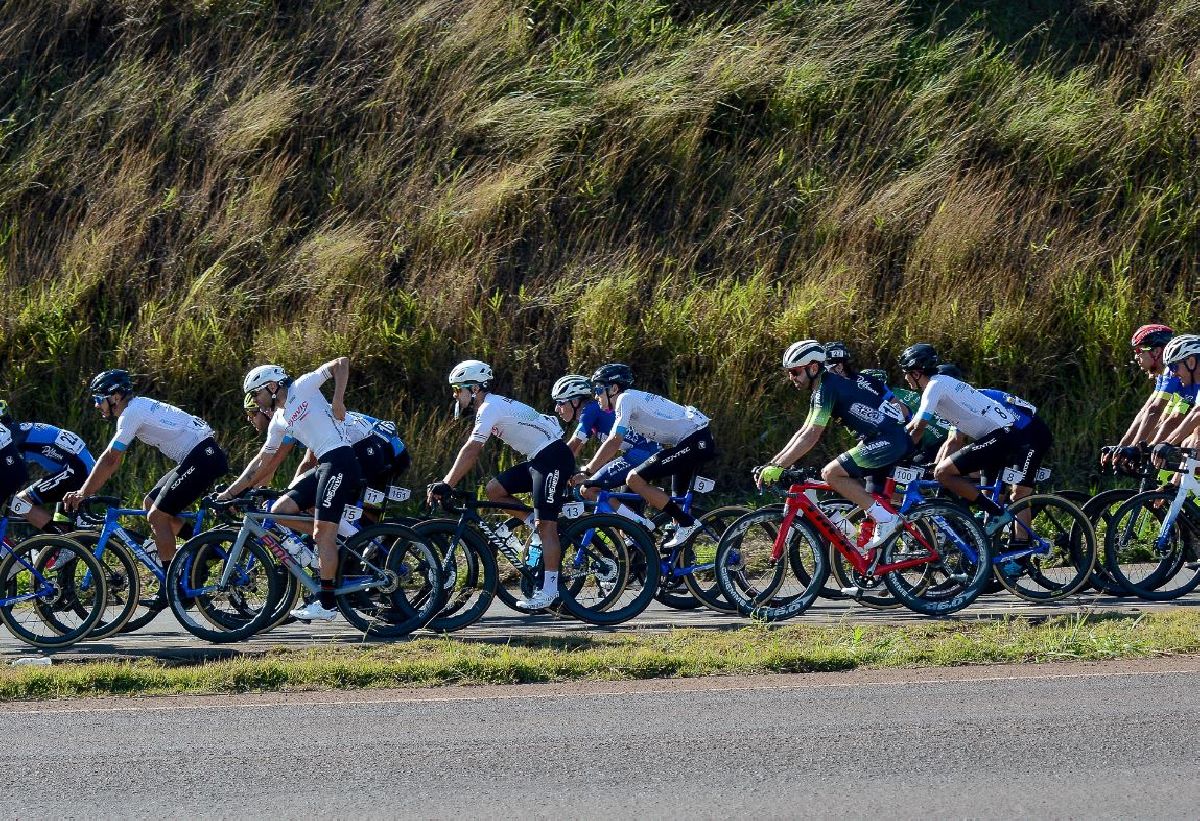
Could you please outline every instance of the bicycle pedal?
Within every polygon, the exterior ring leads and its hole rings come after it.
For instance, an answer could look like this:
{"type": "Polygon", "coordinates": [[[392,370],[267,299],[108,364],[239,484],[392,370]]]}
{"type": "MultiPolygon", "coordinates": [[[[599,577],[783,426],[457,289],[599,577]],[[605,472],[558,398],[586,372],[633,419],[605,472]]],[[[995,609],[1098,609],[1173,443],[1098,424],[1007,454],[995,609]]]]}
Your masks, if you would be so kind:
{"type": "Polygon", "coordinates": [[[850,587],[841,588],[840,592],[844,595],[856,598],[860,597],[863,592],[860,587],[854,586],[848,586],[850,587]]]}

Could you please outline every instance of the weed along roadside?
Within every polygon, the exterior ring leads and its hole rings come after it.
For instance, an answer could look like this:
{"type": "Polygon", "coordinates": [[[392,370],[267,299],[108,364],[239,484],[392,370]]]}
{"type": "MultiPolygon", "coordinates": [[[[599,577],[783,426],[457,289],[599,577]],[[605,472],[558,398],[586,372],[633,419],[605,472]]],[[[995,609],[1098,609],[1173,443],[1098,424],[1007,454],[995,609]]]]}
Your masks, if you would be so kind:
{"type": "Polygon", "coordinates": [[[149,659],[134,661],[68,662],[46,667],[11,667],[0,672],[0,701],[75,697],[502,684],[583,680],[626,680],[747,674],[838,671],[861,669],[1108,660],[1200,653],[1200,614],[1173,612],[1140,616],[1062,616],[1039,622],[1022,619],[939,622],[912,625],[754,626],[732,631],[677,630],[666,634],[549,638],[499,644],[448,639],[426,639],[380,646],[270,650],[262,654],[189,665],[172,665],[149,659]]]}

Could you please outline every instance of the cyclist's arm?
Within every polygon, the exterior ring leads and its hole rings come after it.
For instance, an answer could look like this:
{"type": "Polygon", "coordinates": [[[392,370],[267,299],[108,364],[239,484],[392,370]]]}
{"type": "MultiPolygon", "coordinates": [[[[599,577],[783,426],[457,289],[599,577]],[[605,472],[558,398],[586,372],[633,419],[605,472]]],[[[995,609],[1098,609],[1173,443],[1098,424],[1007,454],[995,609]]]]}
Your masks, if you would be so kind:
{"type": "Polygon", "coordinates": [[[334,418],[340,421],[344,421],[346,417],[346,408],[344,402],[344,396],[348,381],[350,359],[343,356],[325,363],[320,370],[330,375],[334,381],[334,389],[331,404],[334,418]]]}
{"type": "Polygon", "coordinates": [[[1200,401],[1192,406],[1189,412],[1183,416],[1168,438],[1164,440],[1173,445],[1179,446],[1200,429],[1200,401]]]}
{"type": "Polygon", "coordinates": [[[937,462],[940,462],[964,447],[967,443],[967,437],[956,429],[952,428],[949,433],[946,440],[942,445],[937,456],[937,462]]]}
{"type": "Polygon", "coordinates": [[[1169,397],[1159,392],[1155,392],[1149,397],[1137,414],[1118,445],[1127,446],[1135,445],[1143,441],[1152,441],[1156,431],[1165,419],[1163,412],[1169,403],[1169,397]]]}
{"type": "Polygon", "coordinates": [[[64,498],[64,506],[69,510],[73,510],[81,500],[97,493],[106,483],[116,471],[123,460],[123,452],[110,446],[101,455],[93,467],[83,485],[78,491],[68,494],[64,498]]]}
{"type": "Polygon", "coordinates": [[[259,485],[258,481],[264,474],[268,477],[273,476],[274,472],[286,454],[284,447],[290,446],[281,446],[277,449],[268,450],[265,444],[233,483],[232,483],[216,498],[222,501],[230,500],[246,490],[259,485]]]}
{"type": "MultiPolygon", "coordinates": [[[[297,466],[291,483],[294,483],[306,472],[312,468],[317,466],[318,462],[314,452],[310,449],[306,449],[305,455],[297,466]]],[[[285,445],[290,449],[291,445],[285,445]]]]}
{"type": "Polygon", "coordinates": [[[474,467],[485,444],[474,440],[469,440],[461,448],[450,470],[442,480],[446,485],[454,486],[466,476],[474,467]]]}
{"type": "Polygon", "coordinates": [[[825,429],[824,425],[812,423],[807,423],[793,435],[787,446],[771,459],[769,463],[786,468],[791,466],[806,455],[819,441],[825,429]]]}
{"type": "Polygon", "coordinates": [[[1179,410],[1175,406],[1175,399],[1170,406],[1162,415],[1156,428],[1147,430],[1147,439],[1138,441],[1146,441],[1152,444],[1163,442],[1174,444],[1181,442],[1183,437],[1178,435],[1180,430],[1188,423],[1188,419],[1191,415],[1189,407],[1185,404],[1179,410]]]}
{"type": "Polygon", "coordinates": [[[569,448],[577,459],[586,441],[578,438],[572,435],[567,442],[569,448]]]}

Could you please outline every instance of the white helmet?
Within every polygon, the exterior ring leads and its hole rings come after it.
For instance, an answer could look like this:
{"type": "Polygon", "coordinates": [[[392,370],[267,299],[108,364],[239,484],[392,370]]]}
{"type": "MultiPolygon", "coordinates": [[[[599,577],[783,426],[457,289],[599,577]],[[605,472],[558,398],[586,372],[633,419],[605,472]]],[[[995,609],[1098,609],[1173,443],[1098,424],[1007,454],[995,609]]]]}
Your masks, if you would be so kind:
{"type": "Polygon", "coordinates": [[[448,381],[451,385],[458,384],[488,384],[493,377],[492,367],[480,360],[470,359],[461,362],[453,368],[448,377],[448,381]]]}
{"type": "Polygon", "coordinates": [[[821,343],[815,340],[803,340],[794,343],[788,347],[783,356],[782,361],[783,368],[790,369],[807,365],[811,363],[824,363],[826,358],[825,350],[821,343]]]}
{"type": "Polygon", "coordinates": [[[593,393],[592,383],[588,377],[577,374],[569,374],[562,377],[555,382],[551,391],[551,399],[556,402],[564,402],[574,398],[591,397],[593,393]]]}
{"type": "Polygon", "coordinates": [[[248,394],[261,388],[269,382],[283,382],[289,378],[285,370],[278,365],[262,365],[252,369],[244,378],[243,391],[248,394]]]}
{"type": "Polygon", "coordinates": [[[1184,334],[1175,337],[1166,344],[1163,353],[1163,364],[1171,364],[1183,361],[1191,356],[1200,357],[1200,335],[1190,334],[1184,334]]]}

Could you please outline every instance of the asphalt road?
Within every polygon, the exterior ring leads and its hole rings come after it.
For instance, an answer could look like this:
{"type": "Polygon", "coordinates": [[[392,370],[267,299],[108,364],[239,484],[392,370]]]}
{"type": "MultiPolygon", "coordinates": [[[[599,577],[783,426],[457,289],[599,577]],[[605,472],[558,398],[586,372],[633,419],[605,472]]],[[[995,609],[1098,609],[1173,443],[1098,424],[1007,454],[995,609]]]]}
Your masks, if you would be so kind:
{"type": "MultiPolygon", "coordinates": [[[[363,642],[363,636],[340,619],[332,623],[290,624],[245,642],[227,645],[211,645],[187,634],[168,611],[141,631],[94,642],[86,642],[49,654],[67,656],[191,658],[219,657],[244,653],[259,654],[273,647],[302,647],[328,643],[351,644],[363,642]]],[[[585,632],[598,633],[669,630],[674,628],[729,629],[747,624],[741,617],[703,610],[675,611],[656,602],[638,618],[613,628],[599,628],[568,619],[518,614],[497,601],[478,624],[452,635],[460,639],[482,641],[498,641],[585,632]]],[[[1066,613],[1141,613],[1200,606],[1200,592],[1174,602],[1157,603],[1084,594],[1050,605],[1035,604],[1005,593],[983,596],[971,607],[951,618],[963,620],[990,619],[1016,616],[1034,618],[1066,613]]],[[[860,622],[914,623],[928,619],[901,608],[880,610],[864,607],[851,602],[820,599],[797,622],[809,623],[860,622]]],[[[38,652],[0,628],[0,661],[38,652]]],[[[413,637],[432,636],[429,632],[419,631],[413,637]]]]}
{"type": "Polygon", "coordinates": [[[188,817],[305,818],[320,816],[363,818],[770,818],[819,817],[960,818],[964,817],[1191,818],[1196,817],[1196,693],[1200,685],[1200,659],[1170,659],[1130,663],[953,669],[625,683],[63,702],[0,705],[3,815],[24,818],[188,817]]]}

